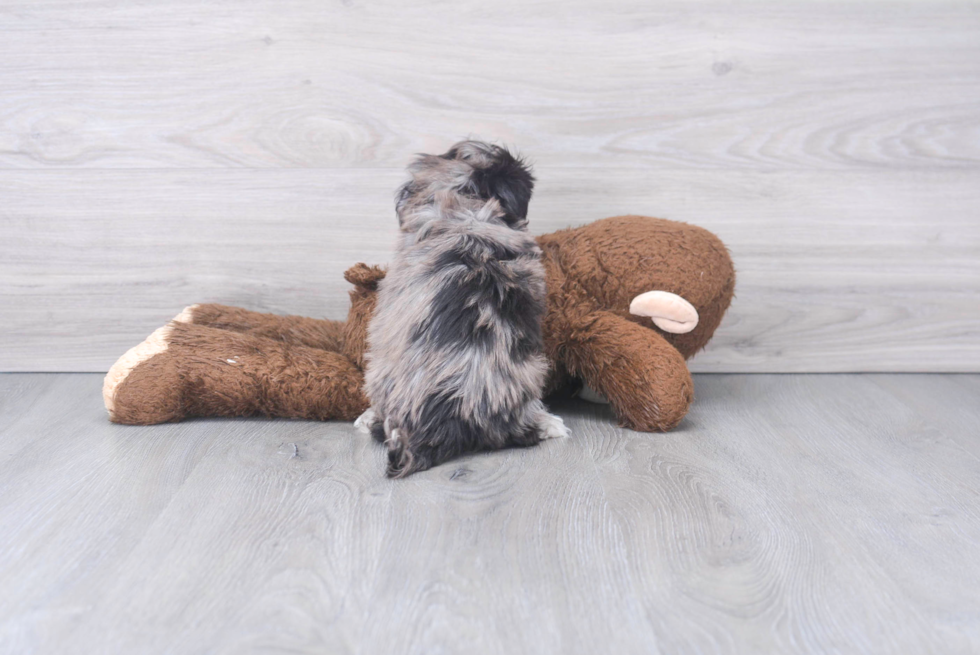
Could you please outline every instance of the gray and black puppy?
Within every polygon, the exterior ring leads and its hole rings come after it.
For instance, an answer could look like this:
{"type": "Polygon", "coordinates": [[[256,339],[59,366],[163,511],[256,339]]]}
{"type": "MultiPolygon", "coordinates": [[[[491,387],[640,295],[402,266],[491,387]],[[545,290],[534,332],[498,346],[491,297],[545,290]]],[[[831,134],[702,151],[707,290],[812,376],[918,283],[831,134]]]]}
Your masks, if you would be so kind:
{"type": "Polygon", "coordinates": [[[401,231],[400,242],[393,262],[379,288],[377,305],[369,328],[365,380],[371,407],[357,422],[388,446],[388,477],[400,477],[431,467],[466,452],[534,445],[543,439],[568,435],[561,418],[550,414],[540,400],[548,366],[542,352],[541,320],[545,309],[545,279],[538,246],[526,231],[528,207],[534,180],[527,166],[504,148],[477,141],[463,141],[440,156],[422,155],[408,168],[412,178],[398,192],[396,208],[401,231]]]}

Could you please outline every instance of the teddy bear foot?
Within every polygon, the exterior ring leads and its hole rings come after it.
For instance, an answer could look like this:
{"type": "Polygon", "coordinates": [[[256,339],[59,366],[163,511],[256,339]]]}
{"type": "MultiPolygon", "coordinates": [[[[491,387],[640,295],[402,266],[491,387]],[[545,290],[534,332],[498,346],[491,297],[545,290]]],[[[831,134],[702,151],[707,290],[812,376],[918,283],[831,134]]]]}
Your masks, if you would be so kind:
{"type": "Polygon", "coordinates": [[[156,330],[141,343],[129,350],[113,364],[105,377],[103,387],[103,399],[110,418],[114,422],[137,424],[150,424],[171,421],[179,418],[179,396],[175,394],[143,393],[138,390],[140,378],[145,382],[152,381],[153,389],[177,387],[176,367],[165,364],[175,323],[189,323],[192,319],[192,313],[196,305],[191,305],[178,314],[172,321],[156,330]],[[152,368],[155,374],[148,379],[143,374],[145,368],[152,368]],[[161,380],[161,374],[170,373],[168,381],[161,380]],[[139,402],[133,402],[133,398],[140,398],[139,402]]]}
{"type": "Polygon", "coordinates": [[[198,416],[259,416],[321,420],[353,420],[369,406],[362,390],[363,374],[351,361],[339,353],[197,324],[189,319],[195,310],[191,307],[114,363],[104,383],[104,400],[111,420],[118,423],[146,425],[175,421],[198,416]]]}

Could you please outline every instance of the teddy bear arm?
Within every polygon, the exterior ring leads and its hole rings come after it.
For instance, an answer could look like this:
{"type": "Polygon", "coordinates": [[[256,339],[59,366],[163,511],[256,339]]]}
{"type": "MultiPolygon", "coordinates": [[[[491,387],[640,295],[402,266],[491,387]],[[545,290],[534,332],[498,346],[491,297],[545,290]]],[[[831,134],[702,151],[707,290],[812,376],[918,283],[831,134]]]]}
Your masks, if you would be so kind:
{"type": "Polygon", "coordinates": [[[363,370],[365,366],[365,355],[367,348],[367,337],[368,327],[375,308],[377,297],[376,289],[357,286],[350,292],[350,306],[347,320],[343,328],[341,353],[351,361],[354,365],[363,370]]]}
{"type": "Polygon", "coordinates": [[[623,425],[639,431],[666,431],[676,426],[686,414],[693,397],[693,382],[682,355],[656,331],[639,325],[609,312],[598,312],[590,316],[577,327],[563,349],[563,363],[569,371],[607,399],[623,425]]]}
{"type": "Polygon", "coordinates": [[[354,286],[349,293],[350,305],[347,320],[343,328],[343,343],[341,352],[360,369],[364,369],[368,327],[376,305],[379,282],[385,277],[386,270],[378,266],[369,266],[363,263],[358,263],[348,269],[344,275],[346,280],[354,286]]]}

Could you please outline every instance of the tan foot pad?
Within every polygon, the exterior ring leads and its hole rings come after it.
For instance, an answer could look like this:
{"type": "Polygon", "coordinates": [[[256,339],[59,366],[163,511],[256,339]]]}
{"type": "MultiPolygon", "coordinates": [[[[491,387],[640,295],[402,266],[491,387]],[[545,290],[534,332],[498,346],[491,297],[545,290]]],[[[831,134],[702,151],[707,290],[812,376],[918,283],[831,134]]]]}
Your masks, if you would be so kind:
{"type": "MultiPolygon", "coordinates": [[[[111,417],[115,412],[115,399],[118,388],[132,371],[140,364],[148,360],[154,356],[167,350],[172,330],[171,324],[169,323],[154,331],[146,340],[130,349],[114,363],[108,372],[104,380],[103,395],[105,406],[111,417]]],[[[195,304],[184,308],[171,322],[188,323],[192,321],[193,310],[199,305],[195,304]]]]}
{"type": "Polygon", "coordinates": [[[138,365],[167,350],[172,329],[169,324],[156,330],[143,342],[129,350],[115,362],[108,372],[104,380],[103,395],[105,406],[111,417],[115,412],[115,398],[117,390],[127,377],[138,365]]]}

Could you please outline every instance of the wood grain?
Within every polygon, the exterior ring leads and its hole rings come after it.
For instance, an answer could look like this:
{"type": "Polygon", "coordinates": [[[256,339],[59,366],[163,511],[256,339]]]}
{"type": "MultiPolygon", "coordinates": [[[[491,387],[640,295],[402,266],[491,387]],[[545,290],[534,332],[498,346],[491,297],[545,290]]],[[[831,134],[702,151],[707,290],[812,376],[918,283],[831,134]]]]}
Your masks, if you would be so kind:
{"type": "MultiPolygon", "coordinates": [[[[0,241],[0,370],[105,371],[118,356],[191,302],[222,302],[264,311],[344,318],[349,287],[341,273],[355,261],[388,262],[396,234],[390,190],[402,179],[399,170],[193,171],[0,171],[0,228],[5,238],[0,241]]],[[[739,275],[735,303],[706,351],[691,360],[698,371],[974,371],[980,369],[980,189],[967,171],[923,172],[675,172],[543,170],[532,206],[531,229],[546,232],[613,214],[643,213],[696,223],[716,232],[730,247],[739,275]]]]}
{"type": "Polygon", "coordinates": [[[0,89],[0,167],[184,168],[220,167],[402,167],[411,152],[437,150],[470,132],[518,145],[543,167],[735,168],[740,169],[976,169],[980,161],[980,11],[975,3],[927,2],[619,2],[614,9],[598,1],[460,3],[280,0],[143,3],[8,0],[0,4],[0,89]]]}
{"type": "Polygon", "coordinates": [[[696,375],[697,402],[679,430],[660,436],[619,430],[605,408],[572,402],[558,408],[574,436],[533,448],[466,457],[399,482],[384,479],[382,449],[344,423],[248,420],[208,420],[149,427],[111,426],[100,404],[100,375],[0,375],[0,652],[33,654],[89,652],[192,653],[597,653],[821,653],[842,649],[852,653],[975,652],[980,648],[980,603],[977,598],[980,519],[977,500],[980,375],[696,375]]]}
{"type": "Polygon", "coordinates": [[[736,302],[709,349],[691,363],[697,371],[980,371],[980,184],[980,4],[957,2],[619,2],[614,8],[600,2],[400,3],[387,0],[122,3],[115,0],[0,0],[0,371],[99,371],[188,303],[214,300],[257,309],[340,318],[347,312],[342,270],[355,261],[386,262],[392,245],[391,195],[412,152],[439,150],[465,134],[500,140],[522,149],[536,163],[540,184],[532,209],[532,229],[543,232],[615,214],[638,213],[688,221],[715,230],[730,246],[740,275],[736,302]]]}

